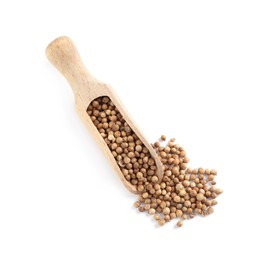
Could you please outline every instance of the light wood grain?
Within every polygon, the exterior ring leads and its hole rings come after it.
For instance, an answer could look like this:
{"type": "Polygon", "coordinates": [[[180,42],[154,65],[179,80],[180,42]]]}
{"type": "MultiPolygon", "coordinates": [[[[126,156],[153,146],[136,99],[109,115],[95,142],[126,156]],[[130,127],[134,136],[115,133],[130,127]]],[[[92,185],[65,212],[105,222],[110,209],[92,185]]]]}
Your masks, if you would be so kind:
{"type": "Polygon", "coordinates": [[[125,120],[147,148],[154,159],[156,163],[157,169],[156,173],[160,182],[163,175],[163,170],[162,165],[156,153],[132,119],[118,97],[110,86],[96,80],[89,72],[84,65],[75,46],[70,38],[63,36],[65,37],[59,37],[49,44],[46,50],[46,55],[51,62],[64,76],[68,81],[73,90],[77,112],[100,146],[105,155],[113,167],[128,190],[134,193],[138,193],[135,186],[131,185],[124,177],[121,171],[107,145],[88,115],[86,111],[90,103],[96,98],[102,96],[108,96],[120,112],[125,120]]]}

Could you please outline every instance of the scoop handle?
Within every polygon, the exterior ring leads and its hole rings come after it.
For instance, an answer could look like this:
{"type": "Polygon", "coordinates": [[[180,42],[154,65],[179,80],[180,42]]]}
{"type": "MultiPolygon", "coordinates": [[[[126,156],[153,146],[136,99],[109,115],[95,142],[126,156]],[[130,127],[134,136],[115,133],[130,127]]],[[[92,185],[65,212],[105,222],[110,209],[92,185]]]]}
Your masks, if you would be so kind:
{"type": "Polygon", "coordinates": [[[81,85],[89,87],[89,82],[95,81],[94,77],[90,73],[86,68],[83,63],[79,54],[72,40],[69,37],[63,36],[54,40],[50,43],[46,49],[46,55],[50,62],[62,73],[69,83],[73,90],[74,94],[77,94],[81,85]]]}

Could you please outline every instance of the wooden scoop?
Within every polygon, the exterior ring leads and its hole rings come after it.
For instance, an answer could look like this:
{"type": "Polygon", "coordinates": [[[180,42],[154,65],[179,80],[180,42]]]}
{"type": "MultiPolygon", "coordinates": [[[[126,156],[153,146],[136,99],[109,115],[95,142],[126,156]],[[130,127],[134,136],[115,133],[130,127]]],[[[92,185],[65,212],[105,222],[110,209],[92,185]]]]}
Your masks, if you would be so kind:
{"type": "Polygon", "coordinates": [[[53,65],[62,73],[69,83],[72,88],[74,94],[76,107],[78,113],[85,124],[99,144],[111,164],[128,190],[134,193],[138,193],[136,187],[126,180],[121,171],[110,150],[94,124],[87,113],[87,109],[90,103],[95,99],[101,96],[108,96],[122,115],[125,120],[134,132],[140,139],[149,151],[155,161],[157,169],[156,173],[160,182],[163,175],[162,165],[156,153],[134,122],[111,87],[108,85],[97,81],[88,71],[84,65],[75,46],[70,38],[66,37],[59,37],[49,44],[46,50],[46,55],[53,65]]]}

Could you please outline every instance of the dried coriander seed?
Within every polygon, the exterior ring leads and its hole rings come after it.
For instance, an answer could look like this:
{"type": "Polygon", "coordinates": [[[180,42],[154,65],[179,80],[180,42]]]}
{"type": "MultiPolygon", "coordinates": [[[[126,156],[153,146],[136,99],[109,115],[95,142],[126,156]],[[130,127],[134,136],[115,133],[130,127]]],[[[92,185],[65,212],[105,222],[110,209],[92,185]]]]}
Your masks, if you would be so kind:
{"type": "Polygon", "coordinates": [[[166,222],[165,219],[160,219],[159,221],[158,219],[158,224],[161,226],[165,225],[166,222]]]}
{"type": "Polygon", "coordinates": [[[183,222],[182,221],[178,221],[176,225],[178,226],[176,227],[182,227],[183,226],[183,222]]]}
{"type": "Polygon", "coordinates": [[[161,217],[157,214],[156,215],[155,213],[154,218],[157,222],[160,218],[161,217]]]}
{"type": "Polygon", "coordinates": [[[165,135],[161,135],[161,140],[164,141],[166,140],[166,136],[165,135]]]}
{"type": "Polygon", "coordinates": [[[139,208],[140,204],[141,205],[140,201],[136,201],[134,204],[134,207],[139,208]]]}

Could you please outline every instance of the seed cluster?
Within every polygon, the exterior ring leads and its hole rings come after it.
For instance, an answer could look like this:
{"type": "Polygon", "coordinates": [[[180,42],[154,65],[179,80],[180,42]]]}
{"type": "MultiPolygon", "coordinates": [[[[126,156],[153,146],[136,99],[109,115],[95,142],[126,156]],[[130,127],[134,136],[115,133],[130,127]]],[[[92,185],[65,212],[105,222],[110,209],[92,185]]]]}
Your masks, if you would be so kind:
{"type": "MultiPolygon", "coordinates": [[[[183,227],[183,221],[196,215],[206,216],[213,213],[213,206],[217,204],[216,197],[224,191],[215,187],[215,177],[217,174],[216,170],[200,168],[195,169],[187,168],[189,160],[184,149],[175,143],[175,139],[170,139],[166,146],[157,141],[152,146],[157,153],[163,165],[164,173],[161,183],[158,183],[158,178],[156,174],[156,165],[148,150],[124,119],[116,107],[108,97],[104,96],[96,99],[89,105],[87,112],[96,127],[109,148],[121,170],[125,179],[135,186],[140,193],[139,198],[133,205],[141,212],[146,212],[151,215],[158,223],[161,226],[175,218],[181,219],[175,224],[179,227],[183,227]]],[[[160,141],[166,142],[166,136],[162,134],[160,141]]]]}
{"type": "MultiPolygon", "coordinates": [[[[166,146],[161,146],[160,142],[153,143],[153,146],[164,166],[164,173],[162,181],[160,184],[155,184],[151,183],[144,186],[144,190],[139,197],[139,200],[133,205],[138,208],[140,212],[147,211],[161,226],[173,219],[177,218],[182,219],[176,223],[179,228],[183,225],[183,221],[188,218],[192,218],[196,215],[206,216],[214,212],[213,206],[217,204],[216,197],[223,192],[221,189],[215,187],[215,177],[217,174],[216,170],[200,168],[195,169],[187,168],[187,164],[189,160],[186,156],[185,150],[179,145],[174,143],[176,139],[171,139],[166,146]]],[[[165,136],[161,136],[161,142],[166,140],[165,136]]]]}
{"type": "Polygon", "coordinates": [[[96,127],[111,151],[111,152],[120,168],[126,180],[136,187],[139,192],[143,192],[146,184],[159,182],[156,173],[156,167],[154,159],[151,156],[148,150],[124,119],[116,107],[108,97],[104,96],[96,99],[89,105],[87,112],[96,127]]]}

